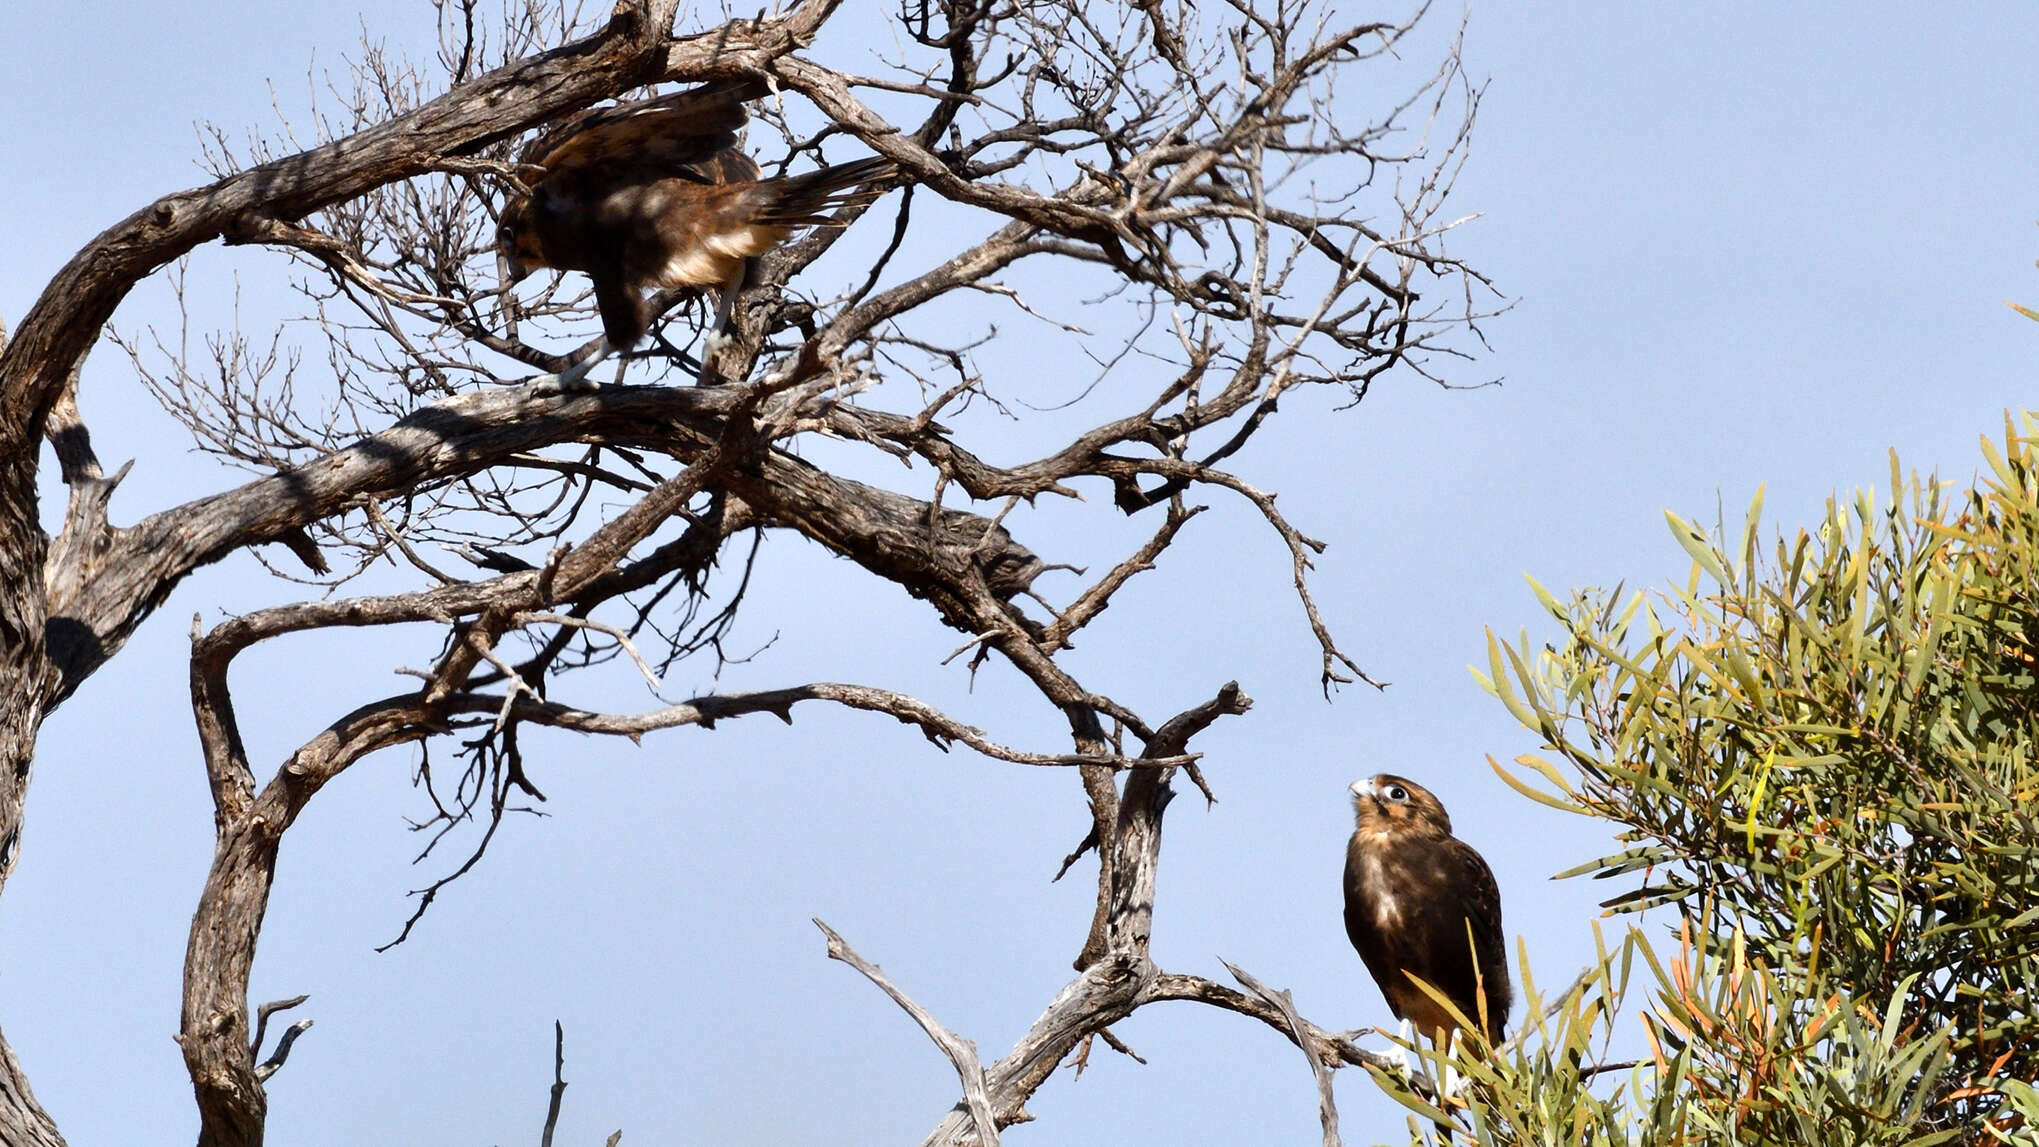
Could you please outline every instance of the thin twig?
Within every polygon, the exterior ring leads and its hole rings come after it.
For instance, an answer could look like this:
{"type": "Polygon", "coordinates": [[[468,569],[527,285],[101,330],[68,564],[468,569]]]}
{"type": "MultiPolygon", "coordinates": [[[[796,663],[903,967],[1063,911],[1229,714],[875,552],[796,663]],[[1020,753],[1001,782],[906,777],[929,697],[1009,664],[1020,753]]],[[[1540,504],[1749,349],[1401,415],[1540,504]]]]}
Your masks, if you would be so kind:
{"type": "Polygon", "coordinates": [[[541,1147],[552,1147],[556,1127],[561,1111],[563,1094],[567,1086],[563,1078],[563,1026],[560,1021],[555,1020],[555,1078],[550,1090],[548,1109],[541,1139],[541,1147]]]}

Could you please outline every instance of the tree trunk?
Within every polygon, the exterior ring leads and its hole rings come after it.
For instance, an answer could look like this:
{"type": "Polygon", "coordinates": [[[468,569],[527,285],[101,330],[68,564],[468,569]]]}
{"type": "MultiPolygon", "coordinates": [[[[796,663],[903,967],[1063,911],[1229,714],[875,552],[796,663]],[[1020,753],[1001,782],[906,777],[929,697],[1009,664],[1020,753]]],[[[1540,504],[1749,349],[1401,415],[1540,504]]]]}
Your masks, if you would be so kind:
{"type": "MultiPolygon", "coordinates": [[[[0,427],[0,512],[0,889],[18,858],[24,801],[44,704],[48,668],[44,638],[43,563],[47,540],[39,525],[35,489],[41,420],[24,418],[0,427]]],[[[13,1052],[0,1035],[0,1142],[16,1147],[64,1143],[49,1115],[37,1103],[13,1052]]]]}

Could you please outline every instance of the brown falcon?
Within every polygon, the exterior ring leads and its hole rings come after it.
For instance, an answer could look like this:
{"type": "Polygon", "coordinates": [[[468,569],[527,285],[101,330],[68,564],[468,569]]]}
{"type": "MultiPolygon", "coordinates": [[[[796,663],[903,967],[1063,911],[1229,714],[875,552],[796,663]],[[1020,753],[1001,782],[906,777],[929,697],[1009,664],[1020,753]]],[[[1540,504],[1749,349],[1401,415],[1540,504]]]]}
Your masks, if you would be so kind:
{"type": "Polygon", "coordinates": [[[1438,799],[1422,786],[1399,776],[1384,774],[1351,785],[1356,823],[1348,848],[1344,877],[1345,919],[1348,936],[1397,1017],[1411,1023],[1443,1051],[1459,1026],[1450,1013],[1410,980],[1411,975],[1434,987],[1474,1024],[1481,1024],[1480,993],[1484,987],[1486,1037],[1491,1044],[1502,1040],[1512,999],[1498,889],[1493,873],[1478,852],[1452,835],[1450,819],[1438,799]]]}
{"type": "Polygon", "coordinates": [[[541,172],[505,205],[496,237],[506,279],[512,283],[539,267],[586,272],[592,282],[607,344],[596,355],[556,377],[561,386],[575,386],[607,354],[630,350],[645,333],[652,318],[642,292],[655,287],[713,289],[720,293],[703,366],[703,380],[751,260],[770,250],[800,226],[839,226],[843,221],[822,212],[871,203],[896,169],[890,161],[875,158],[762,180],[758,166],[739,146],[739,133],[748,118],[742,103],[765,94],[761,83],[715,83],[590,112],[538,138],[523,152],[522,163],[541,172]]]}

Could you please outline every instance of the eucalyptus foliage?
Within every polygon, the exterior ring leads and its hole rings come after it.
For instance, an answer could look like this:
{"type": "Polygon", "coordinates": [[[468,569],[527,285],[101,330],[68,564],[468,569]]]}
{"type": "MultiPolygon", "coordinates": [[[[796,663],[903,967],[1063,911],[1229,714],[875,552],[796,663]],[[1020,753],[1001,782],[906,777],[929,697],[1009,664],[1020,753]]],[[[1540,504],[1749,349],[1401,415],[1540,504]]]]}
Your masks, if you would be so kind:
{"type": "Polygon", "coordinates": [[[1693,566],[1685,582],[1654,593],[1537,593],[1565,636],[1554,645],[1492,640],[1486,685],[1546,746],[1501,774],[1526,797],[1615,824],[1622,849],[1563,874],[1615,881],[1609,916],[1657,910],[1611,949],[1545,1021],[1534,1003],[1518,1045],[1458,1068],[1471,1079],[1441,1110],[1385,1079],[1428,1114],[1449,1116],[1463,1141],[1499,1144],[1826,1144],[2039,1143],[2039,1022],[2030,1002],[2039,977],[2039,835],[2031,810],[2039,791],[2039,424],[2029,414],[2007,421],[2001,445],[1983,440],[1984,469],[1971,489],[1904,475],[1892,456],[1889,495],[1832,500],[1818,525],[1761,544],[1759,493],[1734,548],[1692,522],[1666,515],[1693,566]],[[1636,1067],[1596,1071],[1611,1045],[1633,1048],[1636,1067]]]}

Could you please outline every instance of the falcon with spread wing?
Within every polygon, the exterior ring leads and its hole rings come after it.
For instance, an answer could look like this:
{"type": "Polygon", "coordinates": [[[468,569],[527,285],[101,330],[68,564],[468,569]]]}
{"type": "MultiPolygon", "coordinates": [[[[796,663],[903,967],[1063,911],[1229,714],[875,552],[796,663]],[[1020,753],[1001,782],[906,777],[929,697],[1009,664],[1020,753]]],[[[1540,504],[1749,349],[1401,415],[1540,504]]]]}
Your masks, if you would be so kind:
{"type": "Polygon", "coordinates": [[[593,285],[607,344],[597,354],[557,377],[561,387],[576,385],[611,352],[628,351],[647,332],[651,318],[643,292],[655,287],[715,289],[720,295],[703,362],[703,380],[751,260],[769,251],[800,226],[840,226],[843,221],[825,212],[869,204],[897,169],[889,160],[875,158],[762,180],[758,166],[739,146],[739,134],[748,117],[743,102],[764,95],[761,83],[720,83],[592,111],[540,137],[526,149],[521,162],[542,172],[506,204],[496,236],[506,281],[514,283],[538,267],[585,272],[593,285]]]}
{"type": "Polygon", "coordinates": [[[1474,1024],[1482,1024],[1481,992],[1484,988],[1485,1036],[1497,1044],[1504,1034],[1513,994],[1507,966],[1498,886],[1488,865],[1475,849],[1452,836],[1450,819],[1438,799],[1422,786],[1399,776],[1383,774],[1351,785],[1356,823],[1348,848],[1344,878],[1345,923],[1349,937],[1397,1017],[1410,1022],[1443,1050],[1460,1026],[1450,1013],[1410,980],[1411,975],[1434,987],[1474,1024]]]}

